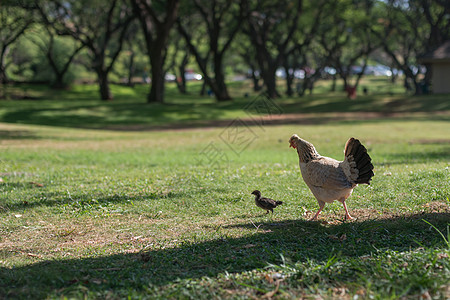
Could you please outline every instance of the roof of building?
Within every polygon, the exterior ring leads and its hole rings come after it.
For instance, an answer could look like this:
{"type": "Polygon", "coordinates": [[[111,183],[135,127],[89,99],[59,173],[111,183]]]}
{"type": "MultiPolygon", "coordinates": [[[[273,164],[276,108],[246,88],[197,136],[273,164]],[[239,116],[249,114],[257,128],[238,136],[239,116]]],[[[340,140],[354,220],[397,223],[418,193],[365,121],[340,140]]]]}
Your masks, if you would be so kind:
{"type": "Polygon", "coordinates": [[[426,62],[449,61],[450,63],[450,40],[445,42],[440,46],[436,49],[427,53],[419,58],[420,61],[425,62],[426,62]]]}

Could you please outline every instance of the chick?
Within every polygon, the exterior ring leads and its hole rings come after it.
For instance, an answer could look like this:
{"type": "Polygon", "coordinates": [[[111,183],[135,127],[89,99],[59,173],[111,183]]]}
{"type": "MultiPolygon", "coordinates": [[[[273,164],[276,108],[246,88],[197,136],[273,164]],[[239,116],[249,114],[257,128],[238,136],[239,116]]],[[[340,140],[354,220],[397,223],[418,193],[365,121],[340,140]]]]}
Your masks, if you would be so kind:
{"type": "Polygon", "coordinates": [[[278,207],[276,206],[280,205],[284,203],[281,201],[276,201],[272,199],[263,197],[262,198],[261,193],[259,190],[255,190],[251,193],[254,195],[255,195],[255,204],[259,207],[266,210],[267,211],[266,214],[268,214],[270,210],[271,211],[273,215],[273,208],[278,207]]]}

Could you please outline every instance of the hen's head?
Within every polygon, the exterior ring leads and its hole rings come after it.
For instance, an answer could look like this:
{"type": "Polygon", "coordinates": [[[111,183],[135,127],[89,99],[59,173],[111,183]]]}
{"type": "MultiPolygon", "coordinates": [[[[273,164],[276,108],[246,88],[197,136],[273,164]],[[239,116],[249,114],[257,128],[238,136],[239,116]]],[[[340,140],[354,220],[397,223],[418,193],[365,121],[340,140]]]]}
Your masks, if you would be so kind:
{"type": "Polygon", "coordinates": [[[258,190],[254,190],[251,194],[258,196],[261,196],[261,192],[258,190]]]}
{"type": "Polygon", "coordinates": [[[300,138],[298,135],[294,134],[295,135],[292,135],[289,141],[290,145],[290,147],[292,147],[297,150],[297,152],[299,156],[300,162],[302,162],[306,163],[315,158],[319,156],[320,156],[317,152],[313,144],[305,140],[300,138]]]}
{"type": "Polygon", "coordinates": [[[288,147],[291,147],[295,149],[298,147],[297,143],[301,140],[297,134],[293,134],[289,140],[290,146],[288,147]]]}

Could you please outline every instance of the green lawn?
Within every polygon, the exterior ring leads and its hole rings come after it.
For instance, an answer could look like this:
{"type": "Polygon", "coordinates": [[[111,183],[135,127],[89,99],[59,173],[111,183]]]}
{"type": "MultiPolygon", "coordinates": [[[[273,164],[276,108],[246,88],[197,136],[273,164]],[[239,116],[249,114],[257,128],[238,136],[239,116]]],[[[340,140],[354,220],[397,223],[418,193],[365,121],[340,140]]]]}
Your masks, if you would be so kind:
{"type": "MultiPolygon", "coordinates": [[[[445,299],[450,297],[450,247],[449,243],[450,203],[450,130],[448,101],[443,97],[409,97],[398,94],[369,95],[353,101],[361,103],[359,108],[339,92],[335,95],[319,94],[296,101],[286,98],[279,101],[280,114],[304,114],[312,116],[308,122],[272,125],[263,114],[247,114],[245,107],[257,97],[241,98],[232,103],[216,104],[210,99],[200,99],[196,107],[194,96],[182,97],[173,92],[167,105],[150,105],[138,102],[138,96],[117,96],[113,102],[101,103],[88,96],[85,87],[76,98],[76,89],[60,93],[55,99],[8,101],[0,101],[0,288],[0,299],[33,298],[131,298],[167,299],[256,298],[364,298],[387,299],[428,297],[445,299]],[[344,222],[344,211],[340,203],[327,204],[318,222],[306,221],[318,208],[317,202],[301,179],[296,152],[288,147],[288,139],[294,132],[313,143],[322,155],[343,159],[343,146],[350,136],[357,137],[366,145],[375,165],[375,174],[371,186],[358,186],[347,202],[351,214],[358,219],[344,222]],[[203,113],[210,120],[239,119],[217,123],[215,127],[171,130],[115,131],[97,129],[113,126],[129,129],[136,125],[157,126],[201,122],[203,113]],[[284,202],[271,216],[255,206],[250,192],[258,188],[264,195],[284,202]],[[403,98],[401,106],[393,106],[400,115],[363,119],[370,112],[382,113],[385,108],[380,102],[391,103],[403,98]],[[334,118],[336,112],[351,113],[346,119],[334,118]]],[[[233,93],[242,91],[236,86],[233,93]]]]}

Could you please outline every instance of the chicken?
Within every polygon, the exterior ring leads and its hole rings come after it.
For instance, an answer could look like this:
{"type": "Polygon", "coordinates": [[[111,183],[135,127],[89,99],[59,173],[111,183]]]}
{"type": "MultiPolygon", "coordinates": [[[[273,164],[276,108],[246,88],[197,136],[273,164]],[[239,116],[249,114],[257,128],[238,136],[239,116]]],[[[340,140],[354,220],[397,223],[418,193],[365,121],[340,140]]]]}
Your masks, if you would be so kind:
{"type": "Polygon", "coordinates": [[[259,190],[255,190],[251,193],[254,195],[255,195],[255,204],[259,207],[263,209],[267,210],[267,214],[271,211],[273,215],[273,208],[278,207],[276,206],[280,205],[284,203],[281,201],[276,201],[272,199],[263,197],[262,198],[261,193],[259,190]]]}
{"type": "Polygon", "coordinates": [[[368,155],[367,150],[358,139],[351,138],[346,142],[344,153],[345,159],[342,161],[338,161],[332,158],[321,156],[311,143],[294,134],[289,140],[290,146],[297,150],[300,168],[303,179],[317,200],[319,205],[319,211],[309,220],[317,220],[318,216],[324,207],[326,203],[331,203],[335,200],[339,201],[343,204],[345,211],[345,219],[352,219],[348,211],[345,201],[351,194],[357,184],[369,184],[374,174],[370,156],[368,155]]]}

